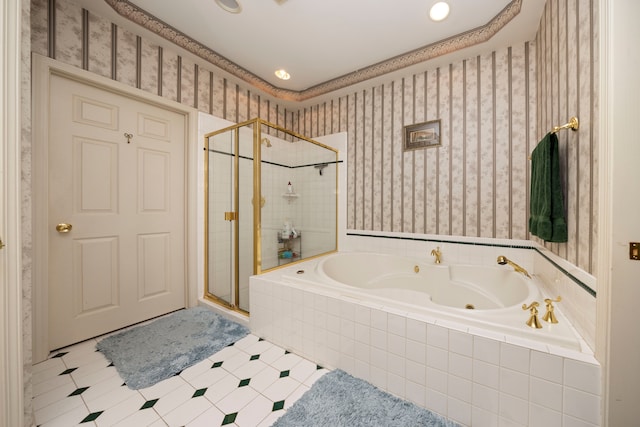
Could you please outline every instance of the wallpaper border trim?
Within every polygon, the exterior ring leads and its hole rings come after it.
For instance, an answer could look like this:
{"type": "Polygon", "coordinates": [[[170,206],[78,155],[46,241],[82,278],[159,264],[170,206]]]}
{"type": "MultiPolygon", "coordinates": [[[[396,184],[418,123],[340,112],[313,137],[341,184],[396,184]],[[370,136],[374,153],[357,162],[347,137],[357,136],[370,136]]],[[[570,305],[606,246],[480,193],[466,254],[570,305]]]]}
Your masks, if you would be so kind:
{"type": "Polygon", "coordinates": [[[486,24],[471,30],[408,52],[309,88],[300,91],[288,90],[274,86],[256,75],[212,50],[173,27],[126,0],[105,0],[118,14],[218,67],[245,82],[279,99],[287,101],[303,101],[411,66],[466,48],[485,42],[489,39],[521,12],[522,0],[513,0],[499,13],[486,24]]]}

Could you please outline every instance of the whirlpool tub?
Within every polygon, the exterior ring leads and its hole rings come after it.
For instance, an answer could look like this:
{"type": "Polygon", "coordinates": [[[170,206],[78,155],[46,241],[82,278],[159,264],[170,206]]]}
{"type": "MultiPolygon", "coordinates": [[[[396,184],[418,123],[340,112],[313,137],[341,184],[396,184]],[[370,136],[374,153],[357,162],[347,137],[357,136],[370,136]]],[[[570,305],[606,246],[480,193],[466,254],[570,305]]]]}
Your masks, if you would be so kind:
{"type": "Polygon", "coordinates": [[[455,324],[459,329],[480,330],[482,334],[490,336],[509,336],[511,340],[522,338],[538,342],[541,346],[554,345],[579,351],[585,346],[581,338],[559,310],[554,311],[560,323],[552,324],[542,320],[545,310],[544,299],[557,297],[543,295],[537,277],[529,278],[509,266],[493,265],[489,266],[437,264],[394,255],[356,252],[342,252],[323,257],[316,261],[285,272],[282,278],[289,283],[304,286],[306,290],[315,289],[319,292],[328,292],[370,305],[386,307],[413,316],[421,316],[439,324],[455,324]],[[539,330],[526,325],[531,313],[523,309],[523,305],[529,306],[534,300],[540,304],[538,316],[543,327],[539,330]]]}
{"type": "Polygon", "coordinates": [[[488,267],[461,265],[428,264],[401,257],[390,255],[363,253],[345,253],[329,256],[318,263],[317,268],[318,275],[326,282],[335,286],[345,285],[360,289],[372,295],[400,302],[428,307],[446,306],[450,308],[484,310],[508,309],[540,298],[537,287],[532,280],[514,272],[510,267],[488,267]]]}

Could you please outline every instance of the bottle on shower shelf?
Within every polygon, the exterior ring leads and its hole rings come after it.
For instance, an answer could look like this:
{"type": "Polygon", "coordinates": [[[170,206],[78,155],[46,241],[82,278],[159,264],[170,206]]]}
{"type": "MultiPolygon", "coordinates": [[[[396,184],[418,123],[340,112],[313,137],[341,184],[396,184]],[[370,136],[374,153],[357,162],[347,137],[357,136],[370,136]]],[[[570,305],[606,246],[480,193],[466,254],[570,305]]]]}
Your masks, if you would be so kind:
{"type": "Polygon", "coordinates": [[[287,185],[287,193],[292,194],[293,192],[293,188],[291,182],[289,181],[287,185]]]}
{"type": "Polygon", "coordinates": [[[290,238],[291,230],[291,225],[290,221],[286,220],[283,227],[281,237],[283,239],[288,239],[290,238]]]}

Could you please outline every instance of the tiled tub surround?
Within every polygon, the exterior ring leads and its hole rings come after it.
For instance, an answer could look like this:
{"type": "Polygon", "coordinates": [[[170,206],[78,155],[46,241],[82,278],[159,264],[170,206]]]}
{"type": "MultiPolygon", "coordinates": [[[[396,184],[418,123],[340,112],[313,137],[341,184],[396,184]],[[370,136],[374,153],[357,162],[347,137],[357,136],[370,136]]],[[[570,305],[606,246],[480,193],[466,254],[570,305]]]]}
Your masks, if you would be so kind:
{"type": "Polygon", "coordinates": [[[339,249],[343,251],[352,251],[386,253],[433,261],[430,253],[433,248],[440,247],[443,263],[471,265],[496,265],[497,256],[503,255],[517,263],[538,278],[538,283],[542,285],[547,296],[554,298],[560,295],[563,299],[556,308],[563,313],[587,343],[591,349],[595,348],[596,281],[594,276],[575,266],[535,242],[525,240],[437,236],[420,234],[347,230],[346,235],[339,249]]]}
{"type": "MultiPolygon", "coordinates": [[[[400,397],[407,399],[465,425],[482,426],[512,425],[521,426],[599,426],[600,414],[600,367],[587,345],[578,351],[499,333],[401,309],[378,302],[358,300],[334,289],[323,288],[286,279],[302,269],[311,273],[319,260],[313,260],[251,278],[251,326],[252,332],[322,365],[342,369],[400,397]]],[[[428,258],[432,247],[440,246],[444,263],[495,264],[497,255],[505,255],[536,275],[540,255],[534,250],[489,240],[474,245],[464,242],[411,240],[397,237],[383,239],[352,235],[347,239],[349,250],[362,250],[364,245],[370,251],[428,258]]],[[[564,307],[560,302],[555,311],[566,322],[564,307]]],[[[526,321],[527,313],[523,312],[522,322],[526,321]]]]}

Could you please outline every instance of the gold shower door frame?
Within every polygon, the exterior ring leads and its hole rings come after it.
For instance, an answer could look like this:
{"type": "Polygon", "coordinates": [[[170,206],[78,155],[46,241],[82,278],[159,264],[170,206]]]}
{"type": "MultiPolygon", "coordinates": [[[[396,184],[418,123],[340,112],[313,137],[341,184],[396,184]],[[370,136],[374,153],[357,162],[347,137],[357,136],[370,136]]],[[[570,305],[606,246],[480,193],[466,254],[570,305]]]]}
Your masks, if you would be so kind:
{"type": "MultiPolygon", "coordinates": [[[[261,182],[261,151],[262,129],[263,125],[289,136],[303,140],[334,152],[336,156],[336,183],[335,237],[334,252],[337,251],[338,237],[337,222],[338,208],[337,198],[338,194],[338,153],[336,149],[259,118],[256,118],[209,133],[204,135],[204,189],[205,193],[204,202],[204,233],[205,237],[204,258],[204,298],[232,310],[248,315],[249,312],[239,307],[240,291],[240,268],[239,237],[240,231],[238,218],[239,214],[239,189],[240,129],[248,126],[253,125],[253,236],[253,275],[262,274],[262,237],[261,212],[262,204],[258,201],[262,201],[261,182]],[[233,245],[234,249],[233,258],[233,289],[234,299],[231,303],[209,292],[209,170],[209,139],[213,137],[230,131],[234,131],[233,190],[233,245]]],[[[291,265],[292,263],[283,266],[271,268],[264,271],[269,271],[291,265]]],[[[315,257],[307,257],[293,263],[309,260],[315,257]]]]}

